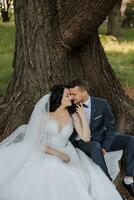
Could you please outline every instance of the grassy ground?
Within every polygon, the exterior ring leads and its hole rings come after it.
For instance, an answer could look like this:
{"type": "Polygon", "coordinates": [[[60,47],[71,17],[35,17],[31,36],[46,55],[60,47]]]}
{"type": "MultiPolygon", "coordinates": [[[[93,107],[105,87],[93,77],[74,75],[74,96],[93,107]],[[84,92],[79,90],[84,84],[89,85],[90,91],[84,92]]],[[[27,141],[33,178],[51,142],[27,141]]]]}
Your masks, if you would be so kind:
{"type": "Polygon", "coordinates": [[[134,88],[134,29],[122,29],[122,37],[120,37],[117,41],[117,39],[111,36],[103,35],[106,34],[106,29],[103,25],[100,29],[100,36],[102,44],[105,50],[109,61],[117,76],[124,86],[134,88]]]}
{"type": "Polygon", "coordinates": [[[12,74],[12,64],[14,51],[15,37],[15,29],[14,22],[10,23],[4,23],[0,22],[0,94],[2,94],[5,90],[10,80],[10,78],[12,74]]]}
{"type": "MultiPolygon", "coordinates": [[[[134,29],[122,29],[122,37],[117,40],[114,37],[110,36],[106,36],[106,28],[105,26],[101,26],[100,30],[100,37],[105,50],[109,61],[113,68],[117,76],[122,83],[127,87],[129,87],[134,88],[134,29]]],[[[10,80],[13,71],[12,68],[12,64],[14,51],[15,37],[15,29],[14,22],[6,23],[4,23],[0,22],[0,95],[4,92],[10,80]]]]}

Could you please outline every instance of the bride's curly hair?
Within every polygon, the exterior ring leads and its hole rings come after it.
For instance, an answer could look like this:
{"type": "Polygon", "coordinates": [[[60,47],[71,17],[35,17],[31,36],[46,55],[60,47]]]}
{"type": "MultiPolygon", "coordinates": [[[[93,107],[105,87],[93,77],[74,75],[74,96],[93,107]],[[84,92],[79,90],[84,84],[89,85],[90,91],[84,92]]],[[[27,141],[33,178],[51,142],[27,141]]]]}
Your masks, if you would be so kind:
{"type": "Polygon", "coordinates": [[[62,96],[63,98],[64,89],[69,87],[66,85],[54,85],[50,91],[51,92],[50,101],[50,112],[54,112],[61,104],[62,96]]]}

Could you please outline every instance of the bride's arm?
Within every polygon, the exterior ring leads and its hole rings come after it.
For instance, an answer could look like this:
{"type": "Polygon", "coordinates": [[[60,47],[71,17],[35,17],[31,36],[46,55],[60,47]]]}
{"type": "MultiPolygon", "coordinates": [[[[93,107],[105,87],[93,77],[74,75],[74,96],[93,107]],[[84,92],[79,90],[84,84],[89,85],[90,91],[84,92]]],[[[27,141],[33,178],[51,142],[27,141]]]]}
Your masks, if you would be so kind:
{"type": "Polygon", "coordinates": [[[47,146],[46,150],[45,148],[45,153],[48,154],[56,156],[65,162],[69,162],[70,160],[69,156],[66,154],[62,152],[51,147],[47,146]]]}
{"type": "Polygon", "coordinates": [[[78,104],[77,113],[75,113],[72,115],[74,123],[74,126],[76,131],[80,137],[81,139],[82,140],[86,142],[90,141],[91,136],[91,132],[87,121],[86,115],[83,109],[83,108],[82,104],[80,107],[78,104]]]}

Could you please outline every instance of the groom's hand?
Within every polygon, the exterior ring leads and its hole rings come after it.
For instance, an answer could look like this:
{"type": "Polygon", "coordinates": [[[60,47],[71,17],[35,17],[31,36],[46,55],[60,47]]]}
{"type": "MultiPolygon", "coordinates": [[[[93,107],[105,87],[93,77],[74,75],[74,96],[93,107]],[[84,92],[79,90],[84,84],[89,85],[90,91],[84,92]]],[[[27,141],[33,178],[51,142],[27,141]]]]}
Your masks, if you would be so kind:
{"type": "Polygon", "coordinates": [[[106,150],[102,148],[103,155],[104,155],[108,152],[106,150]]]}

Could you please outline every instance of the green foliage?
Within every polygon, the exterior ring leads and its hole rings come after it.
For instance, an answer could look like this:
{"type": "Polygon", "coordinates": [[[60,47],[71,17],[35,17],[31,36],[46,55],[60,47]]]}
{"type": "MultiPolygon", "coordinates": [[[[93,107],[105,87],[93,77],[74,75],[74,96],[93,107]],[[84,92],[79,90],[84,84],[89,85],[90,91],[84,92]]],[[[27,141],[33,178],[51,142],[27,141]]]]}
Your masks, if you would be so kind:
{"type": "Polygon", "coordinates": [[[134,4],[132,3],[128,3],[127,6],[125,13],[125,15],[129,18],[130,18],[134,19],[134,4]]]}
{"type": "Polygon", "coordinates": [[[122,22],[122,27],[127,27],[125,28],[130,27],[134,27],[134,3],[127,3],[127,5],[124,15],[125,16],[122,22]]]}

